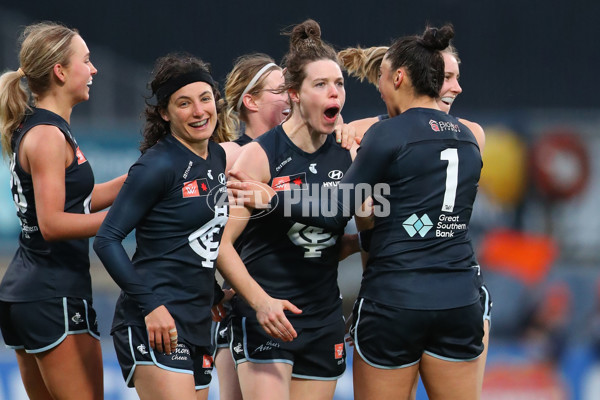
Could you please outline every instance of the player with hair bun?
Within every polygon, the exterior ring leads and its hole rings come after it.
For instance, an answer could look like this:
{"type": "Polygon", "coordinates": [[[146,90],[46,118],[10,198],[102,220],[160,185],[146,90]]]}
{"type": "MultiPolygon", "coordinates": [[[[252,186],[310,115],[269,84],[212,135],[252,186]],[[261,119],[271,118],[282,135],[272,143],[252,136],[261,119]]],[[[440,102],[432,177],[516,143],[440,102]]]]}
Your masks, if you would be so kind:
{"type": "MultiPolygon", "coordinates": [[[[380,46],[363,49],[359,47],[355,48],[347,48],[337,53],[341,64],[351,76],[357,77],[362,81],[366,78],[370,84],[378,85],[377,79],[381,63],[389,46],[380,46]]],[[[460,76],[460,60],[457,49],[450,43],[442,52],[444,60],[445,70],[444,82],[437,101],[441,110],[449,113],[452,105],[462,90],[459,80],[460,76]]],[[[488,287],[484,284],[480,288],[481,299],[487,310],[484,316],[484,328],[485,334],[483,340],[485,348],[481,357],[484,361],[479,363],[480,367],[479,380],[483,382],[485,366],[488,350],[492,303],[488,287]]],[[[357,120],[348,123],[356,128],[356,137],[361,139],[368,128],[382,119],[388,118],[387,114],[379,116],[357,120]]],[[[459,118],[461,122],[468,126],[476,137],[480,151],[483,152],[485,141],[485,134],[480,125],[474,122],[459,118]]],[[[360,232],[363,250],[369,247],[372,230],[360,232]]],[[[366,267],[368,253],[363,252],[363,267],[366,267]]]]}
{"type": "MultiPolygon", "coordinates": [[[[232,353],[236,361],[238,374],[244,399],[286,399],[293,398],[332,399],[337,380],[345,370],[344,325],[340,292],[337,283],[337,272],[343,227],[331,231],[296,223],[288,218],[269,215],[259,217],[247,208],[232,208],[232,215],[225,229],[218,260],[220,270],[236,264],[246,265],[250,273],[268,294],[276,298],[286,298],[302,310],[301,314],[284,313],[281,309],[273,308],[269,314],[253,311],[255,305],[251,298],[239,299],[234,305],[232,353]],[[244,238],[239,257],[232,245],[243,229],[244,238]],[[280,322],[289,320],[293,326],[292,332],[286,329],[280,322]],[[279,338],[274,340],[264,332],[279,338]]],[[[290,33],[290,48],[284,59],[285,71],[284,89],[289,95],[292,112],[286,121],[245,146],[232,171],[244,171],[254,179],[265,183],[279,191],[301,191],[304,184],[336,184],[352,162],[353,154],[337,143],[333,134],[345,101],[344,79],[334,49],[321,39],[320,26],[311,19],[293,27],[290,33]]],[[[224,276],[236,288],[235,275],[224,276]]]]}
{"type": "MultiPolygon", "coordinates": [[[[370,253],[353,313],[354,318],[351,333],[354,344],[353,372],[355,399],[410,398],[419,372],[430,399],[480,399],[482,383],[479,378],[484,350],[484,320],[487,305],[481,299],[482,278],[469,235],[469,223],[482,167],[481,154],[476,136],[467,125],[440,109],[438,102],[445,75],[443,54],[454,35],[453,26],[447,25],[440,28],[428,27],[423,34],[400,38],[390,46],[380,66],[379,90],[386,105],[388,118],[374,124],[366,133],[354,162],[328,199],[308,188],[306,195],[325,203],[329,200],[337,211],[328,215],[303,213],[303,202],[294,202],[280,193],[269,192],[258,199],[247,199],[248,206],[256,206],[274,193],[278,199],[271,199],[272,214],[285,214],[297,222],[334,230],[345,224],[349,217],[345,211],[358,212],[367,194],[355,190],[358,184],[376,185],[387,184],[389,191],[381,197],[389,202],[387,213],[375,217],[370,253]]],[[[255,183],[234,181],[229,186],[233,193],[257,188],[255,183]]],[[[237,173],[232,177],[247,180],[243,173],[237,173]]]]}

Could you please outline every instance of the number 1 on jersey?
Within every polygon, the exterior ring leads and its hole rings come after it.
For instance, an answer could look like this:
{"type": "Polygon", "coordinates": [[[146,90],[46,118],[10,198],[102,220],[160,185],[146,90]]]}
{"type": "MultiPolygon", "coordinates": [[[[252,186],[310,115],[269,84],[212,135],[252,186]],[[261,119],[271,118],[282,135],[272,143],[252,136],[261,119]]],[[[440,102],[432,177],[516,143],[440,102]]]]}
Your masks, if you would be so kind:
{"type": "Polygon", "coordinates": [[[458,165],[459,163],[457,149],[453,148],[449,148],[442,151],[440,155],[440,160],[447,160],[448,164],[446,172],[445,192],[444,195],[443,204],[441,210],[445,212],[452,212],[455,204],[458,176],[458,165]]]}

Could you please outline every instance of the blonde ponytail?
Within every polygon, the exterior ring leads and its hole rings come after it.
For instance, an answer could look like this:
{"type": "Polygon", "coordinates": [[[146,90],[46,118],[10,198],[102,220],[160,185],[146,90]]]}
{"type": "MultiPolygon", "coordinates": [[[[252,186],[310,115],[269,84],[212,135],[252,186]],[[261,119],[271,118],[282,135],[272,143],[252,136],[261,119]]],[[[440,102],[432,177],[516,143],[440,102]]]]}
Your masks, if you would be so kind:
{"type": "Polygon", "coordinates": [[[359,78],[361,82],[365,79],[370,83],[376,86],[378,86],[379,69],[382,61],[388,49],[387,45],[386,46],[372,47],[364,49],[359,47],[355,48],[348,48],[338,52],[338,60],[341,66],[347,71],[349,75],[359,78]]]}
{"type": "Polygon", "coordinates": [[[19,125],[27,112],[31,110],[29,106],[29,95],[21,81],[22,74],[22,70],[18,71],[10,71],[6,72],[0,76],[0,129],[2,152],[5,157],[12,155],[11,141],[13,132],[19,125]]]}

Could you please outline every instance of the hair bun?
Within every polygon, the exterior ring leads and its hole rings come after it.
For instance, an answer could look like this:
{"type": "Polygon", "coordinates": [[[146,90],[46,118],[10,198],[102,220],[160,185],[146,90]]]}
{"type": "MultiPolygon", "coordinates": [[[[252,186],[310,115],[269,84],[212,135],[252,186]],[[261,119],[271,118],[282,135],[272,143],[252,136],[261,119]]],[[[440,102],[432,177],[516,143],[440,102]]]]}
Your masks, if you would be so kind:
{"type": "Polygon", "coordinates": [[[421,42],[425,47],[430,48],[436,50],[442,50],[448,47],[450,41],[454,36],[454,30],[452,24],[447,24],[440,28],[431,27],[427,27],[423,35],[421,42]]]}
{"type": "Polygon", "coordinates": [[[290,35],[290,51],[296,51],[321,45],[321,30],[319,25],[315,20],[309,19],[294,27],[290,35]]]}

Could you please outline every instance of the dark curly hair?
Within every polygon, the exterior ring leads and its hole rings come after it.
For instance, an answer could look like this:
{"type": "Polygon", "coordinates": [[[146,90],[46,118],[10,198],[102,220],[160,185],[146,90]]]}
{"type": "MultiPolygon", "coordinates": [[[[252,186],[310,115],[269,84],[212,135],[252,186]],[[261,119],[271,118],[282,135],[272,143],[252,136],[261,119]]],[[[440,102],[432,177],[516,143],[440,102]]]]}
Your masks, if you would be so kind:
{"type": "MultiPolygon", "coordinates": [[[[158,89],[171,79],[195,70],[202,70],[210,75],[210,65],[202,60],[187,53],[171,53],[156,60],[152,80],[148,85],[152,95],[146,99],[146,107],[144,112],[145,124],[142,134],[143,138],[140,145],[140,151],[143,153],[154,145],[162,138],[170,133],[170,124],[162,118],[160,112],[167,109],[170,96],[157,101],[155,96],[158,89]]],[[[213,83],[212,88],[215,99],[217,114],[217,124],[211,139],[218,143],[232,140],[235,136],[235,130],[227,120],[225,110],[226,104],[219,91],[217,84],[213,83]]]]}

